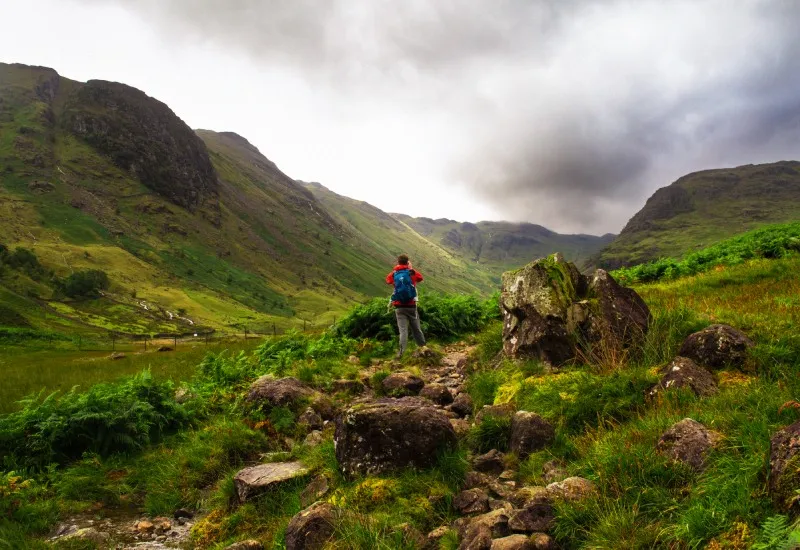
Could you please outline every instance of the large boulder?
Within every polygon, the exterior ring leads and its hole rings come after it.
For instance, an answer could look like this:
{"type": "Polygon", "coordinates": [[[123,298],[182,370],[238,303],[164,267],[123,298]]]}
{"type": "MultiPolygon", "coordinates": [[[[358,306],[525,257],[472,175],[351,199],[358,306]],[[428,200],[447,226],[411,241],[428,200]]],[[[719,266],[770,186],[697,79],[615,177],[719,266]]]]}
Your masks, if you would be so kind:
{"type": "Polygon", "coordinates": [[[309,470],[300,462],[284,462],[280,463],[268,463],[246,468],[238,472],[233,479],[239,500],[242,503],[256,496],[279,486],[284,483],[309,474],[309,470]]]}
{"type": "Polygon", "coordinates": [[[687,337],[678,354],[691,359],[703,367],[714,369],[719,369],[729,367],[742,368],[746,362],[748,351],[754,344],[744,333],[728,325],[722,324],[714,324],[687,337]]]}
{"type": "Polygon", "coordinates": [[[703,471],[708,454],[721,438],[720,434],[709,430],[702,424],[690,418],[686,418],[675,424],[664,433],[657,443],[657,449],[677,462],[682,463],[697,471],[703,471]]]}
{"type": "Polygon", "coordinates": [[[342,471],[346,476],[361,475],[373,475],[408,467],[425,468],[433,465],[440,451],[457,446],[457,438],[449,419],[437,409],[407,399],[383,399],[379,401],[359,404],[350,408],[337,418],[334,439],[337,459],[342,471]]]}
{"type": "Polygon", "coordinates": [[[317,550],[323,548],[334,533],[335,525],[335,508],[329,503],[318,502],[303,510],[297,514],[290,520],[286,529],[285,540],[286,550],[317,550]]]}
{"type": "Polygon", "coordinates": [[[516,358],[533,358],[557,366],[575,358],[579,353],[596,355],[620,351],[646,333],[650,317],[649,309],[634,290],[620,286],[605,270],[598,270],[590,277],[583,276],[572,263],[568,262],[558,253],[531,263],[519,270],[502,274],[501,308],[504,316],[503,342],[506,355],[516,358]]]}
{"type": "Polygon", "coordinates": [[[269,375],[259,377],[251,386],[247,396],[248,401],[259,404],[267,404],[272,407],[296,407],[301,403],[309,399],[314,395],[314,391],[297,379],[292,377],[277,379],[269,375]]]}
{"type": "Polygon", "coordinates": [[[513,416],[511,422],[511,435],[510,450],[515,453],[522,459],[526,458],[530,454],[547,446],[555,439],[555,431],[552,425],[536,413],[525,411],[518,411],[513,416]]]}
{"type": "Polygon", "coordinates": [[[718,390],[717,384],[712,373],[696,364],[692,359],[678,356],[661,371],[662,376],[660,380],[648,393],[649,397],[654,397],[666,390],[673,388],[689,388],[697,395],[703,397],[715,394],[718,390]]]}
{"type": "Polygon", "coordinates": [[[770,440],[769,477],[769,491],[777,507],[782,511],[795,513],[800,511],[800,493],[797,492],[800,488],[800,421],[778,431],[770,440]]]}

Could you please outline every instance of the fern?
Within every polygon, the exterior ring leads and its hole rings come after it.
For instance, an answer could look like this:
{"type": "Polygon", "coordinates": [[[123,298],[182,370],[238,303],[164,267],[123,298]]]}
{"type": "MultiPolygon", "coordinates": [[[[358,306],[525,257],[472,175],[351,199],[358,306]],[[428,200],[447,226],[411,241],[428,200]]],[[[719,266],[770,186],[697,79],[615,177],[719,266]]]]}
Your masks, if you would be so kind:
{"type": "Polygon", "coordinates": [[[786,516],[780,515],[776,515],[768,518],[762,523],[758,539],[758,541],[752,546],[753,550],[793,550],[800,547],[800,530],[796,524],[790,524],[789,520],[786,516]]]}

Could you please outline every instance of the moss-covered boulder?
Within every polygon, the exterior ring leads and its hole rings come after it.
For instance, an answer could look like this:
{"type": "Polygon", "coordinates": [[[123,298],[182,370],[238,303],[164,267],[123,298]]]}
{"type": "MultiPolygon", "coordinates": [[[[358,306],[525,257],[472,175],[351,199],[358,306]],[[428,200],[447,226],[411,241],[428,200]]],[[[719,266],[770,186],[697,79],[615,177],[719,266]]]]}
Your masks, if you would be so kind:
{"type": "Polygon", "coordinates": [[[798,491],[800,487],[800,421],[778,431],[770,440],[769,483],[769,490],[773,500],[778,508],[783,511],[797,513],[800,509],[800,495],[798,491]]]}
{"type": "Polygon", "coordinates": [[[568,262],[558,253],[545,258],[537,260],[518,270],[504,273],[502,277],[501,307],[504,317],[503,339],[505,355],[515,358],[534,358],[556,366],[574,359],[581,353],[584,357],[597,357],[616,353],[635,342],[646,333],[650,318],[649,308],[634,290],[620,286],[605,270],[598,270],[590,277],[583,276],[573,263],[568,262]]]}
{"type": "Polygon", "coordinates": [[[426,400],[419,398],[407,397],[402,399],[383,399],[353,406],[337,418],[334,439],[337,460],[343,473],[349,477],[357,475],[374,475],[406,468],[426,468],[434,465],[440,452],[457,445],[457,438],[448,418],[426,400]]]}

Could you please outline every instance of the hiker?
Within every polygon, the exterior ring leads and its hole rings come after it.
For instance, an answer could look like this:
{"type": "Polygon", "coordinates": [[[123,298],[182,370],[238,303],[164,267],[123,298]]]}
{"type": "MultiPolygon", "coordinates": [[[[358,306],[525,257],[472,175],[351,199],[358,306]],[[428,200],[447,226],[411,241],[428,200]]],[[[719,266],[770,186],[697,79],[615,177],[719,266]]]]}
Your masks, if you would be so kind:
{"type": "Polygon", "coordinates": [[[408,329],[410,324],[416,344],[421,347],[427,343],[420,327],[420,322],[417,309],[417,303],[418,299],[415,285],[423,281],[423,277],[418,271],[414,270],[407,254],[402,254],[398,256],[396,267],[386,276],[386,283],[394,286],[394,292],[391,298],[391,305],[394,306],[400,337],[399,350],[396,357],[400,358],[404,354],[408,340],[408,329]]]}

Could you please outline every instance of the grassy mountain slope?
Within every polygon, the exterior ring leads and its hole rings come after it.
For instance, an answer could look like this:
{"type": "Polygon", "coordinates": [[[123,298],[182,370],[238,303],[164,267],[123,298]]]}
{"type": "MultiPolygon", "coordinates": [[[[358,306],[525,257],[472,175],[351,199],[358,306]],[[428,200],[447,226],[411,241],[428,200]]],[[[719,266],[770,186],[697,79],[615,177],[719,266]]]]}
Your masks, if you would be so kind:
{"type": "Polygon", "coordinates": [[[415,218],[398,213],[397,218],[431,241],[439,244],[456,256],[470,262],[477,263],[493,272],[500,273],[506,270],[516,268],[538,258],[546,256],[554,251],[559,251],[572,261],[580,264],[611,242],[614,236],[609,234],[603,236],[558,234],[536,224],[482,221],[476,224],[445,219],[415,218]]]}
{"type": "Polygon", "coordinates": [[[727,237],[769,224],[800,220],[800,161],[783,161],[775,163],[702,171],[686,175],[670,185],[655,192],[637,214],[633,216],[617,238],[601,252],[597,260],[600,265],[613,268],[641,263],[665,256],[677,258],[727,237]]]}

